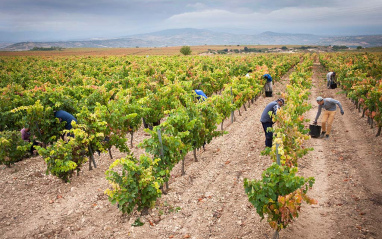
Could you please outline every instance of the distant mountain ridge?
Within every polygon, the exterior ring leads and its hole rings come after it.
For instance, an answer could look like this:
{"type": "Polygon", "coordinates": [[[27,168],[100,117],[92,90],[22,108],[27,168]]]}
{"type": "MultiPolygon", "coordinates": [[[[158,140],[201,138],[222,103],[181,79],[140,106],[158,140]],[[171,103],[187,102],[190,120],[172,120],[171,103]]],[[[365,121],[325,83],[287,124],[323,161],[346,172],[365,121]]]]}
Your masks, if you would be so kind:
{"type": "Polygon", "coordinates": [[[177,46],[190,45],[188,46],[203,45],[335,45],[358,46],[367,47],[382,46],[382,35],[339,36],[321,36],[310,34],[298,34],[286,33],[264,32],[260,34],[253,35],[249,34],[234,34],[200,29],[184,28],[182,29],[171,29],[150,33],[133,35],[117,38],[75,41],[36,42],[22,42],[13,44],[0,49],[7,51],[18,51],[29,50],[35,47],[44,47],[81,48],[123,48],[146,47],[156,47],[177,46]]]}

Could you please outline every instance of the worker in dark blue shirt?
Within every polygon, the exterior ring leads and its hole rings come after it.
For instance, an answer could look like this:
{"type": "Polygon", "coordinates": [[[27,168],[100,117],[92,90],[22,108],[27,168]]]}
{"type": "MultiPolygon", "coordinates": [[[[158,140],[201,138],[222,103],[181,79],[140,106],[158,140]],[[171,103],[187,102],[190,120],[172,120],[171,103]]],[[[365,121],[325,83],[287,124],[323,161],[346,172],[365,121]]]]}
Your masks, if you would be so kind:
{"type": "Polygon", "coordinates": [[[55,115],[55,117],[59,119],[61,123],[62,121],[66,122],[65,127],[65,129],[69,130],[72,129],[72,121],[75,121],[77,124],[77,119],[71,114],[63,110],[58,110],[60,111],[56,111],[54,115],[55,115]]]}
{"type": "Polygon", "coordinates": [[[272,112],[273,115],[276,115],[278,109],[284,105],[284,99],[280,98],[279,100],[273,101],[266,106],[261,116],[261,118],[260,120],[263,126],[264,131],[266,140],[265,141],[265,146],[268,147],[272,147],[273,136],[273,132],[266,129],[271,128],[272,128],[274,123],[273,120],[273,119],[269,114],[269,112],[272,112]]]}
{"type": "MultiPolygon", "coordinates": [[[[60,122],[64,122],[63,121],[67,124],[65,124],[65,129],[68,130],[72,129],[73,128],[72,123],[73,121],[77,123],[77,119],[71,114],[63,110],[59,110],[54,113],[54,116],[60,120],[60,122]]],[[[67,136],[72,137],[74,137],[74,134],[72,134],[68,133],[67,136]]],[[[61,135],[62,139],[64,139],[64,135],[61,135]]]]}

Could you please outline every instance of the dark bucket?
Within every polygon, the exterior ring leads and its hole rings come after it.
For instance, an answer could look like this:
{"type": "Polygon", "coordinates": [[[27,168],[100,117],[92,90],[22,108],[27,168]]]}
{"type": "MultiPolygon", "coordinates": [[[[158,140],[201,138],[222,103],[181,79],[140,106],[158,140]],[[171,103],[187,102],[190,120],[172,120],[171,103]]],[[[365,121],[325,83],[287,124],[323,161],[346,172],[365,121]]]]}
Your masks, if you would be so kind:
{"type": "Polygon", "coordinates": [[[308,133],[312,136],[310,137],[316,138],[320,137],[321,131],[321,126],[315,125],[309,125],[310,133],[308,133]]]}
{"type": "Polygon", "coordinates": [[[331,89],[336,89],[337,87],[337,83],[332,83],[330,86],[331,89]]]}
{"type": "Polygon", "coordinates": [[[272,93],[274,92],[271,91],[265,91],[265,96],[268,97],[272,97],[272,93]]]}

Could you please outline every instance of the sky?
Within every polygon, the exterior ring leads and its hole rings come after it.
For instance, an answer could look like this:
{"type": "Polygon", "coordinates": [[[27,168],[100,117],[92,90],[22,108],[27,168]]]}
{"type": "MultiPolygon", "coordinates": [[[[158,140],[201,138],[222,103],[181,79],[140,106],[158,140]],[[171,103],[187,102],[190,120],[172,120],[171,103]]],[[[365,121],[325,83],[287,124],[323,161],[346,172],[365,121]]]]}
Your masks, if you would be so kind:
{"type": "Polygon", "coordinates": [[[361,35],[382,34],[382,0],[282,0],[210,0],[204,1],[182,0],[0,0],[0,42],[45,41],[56,41],[98,39],[113,38],[177,28],[194,28],[241,34],[257,34],[267,31],[282,33],[299,33],[321,35],[361,35]]]}

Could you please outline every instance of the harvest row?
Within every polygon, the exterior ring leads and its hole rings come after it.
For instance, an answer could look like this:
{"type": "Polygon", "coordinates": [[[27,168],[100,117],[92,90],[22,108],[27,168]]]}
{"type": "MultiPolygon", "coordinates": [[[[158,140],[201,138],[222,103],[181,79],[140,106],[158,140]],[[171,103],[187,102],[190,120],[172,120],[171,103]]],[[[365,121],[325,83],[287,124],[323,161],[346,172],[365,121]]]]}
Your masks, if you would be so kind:
{"type": "Polygon", "coordinates": [[[320,62],[330,71],[336,72],[338,76],[337,80],[350,99],[352,99],[359,109],[363,107],[363,115],[368,116],[370,124],[373,126],[373,122],[374,120],[379,128],[378,131],[377,136],[379,136],[381,132],[382,122],[382,54],[372,54],[366,53],[362,54],[338,53],[336,54],[320,54],[320,62]]]}

